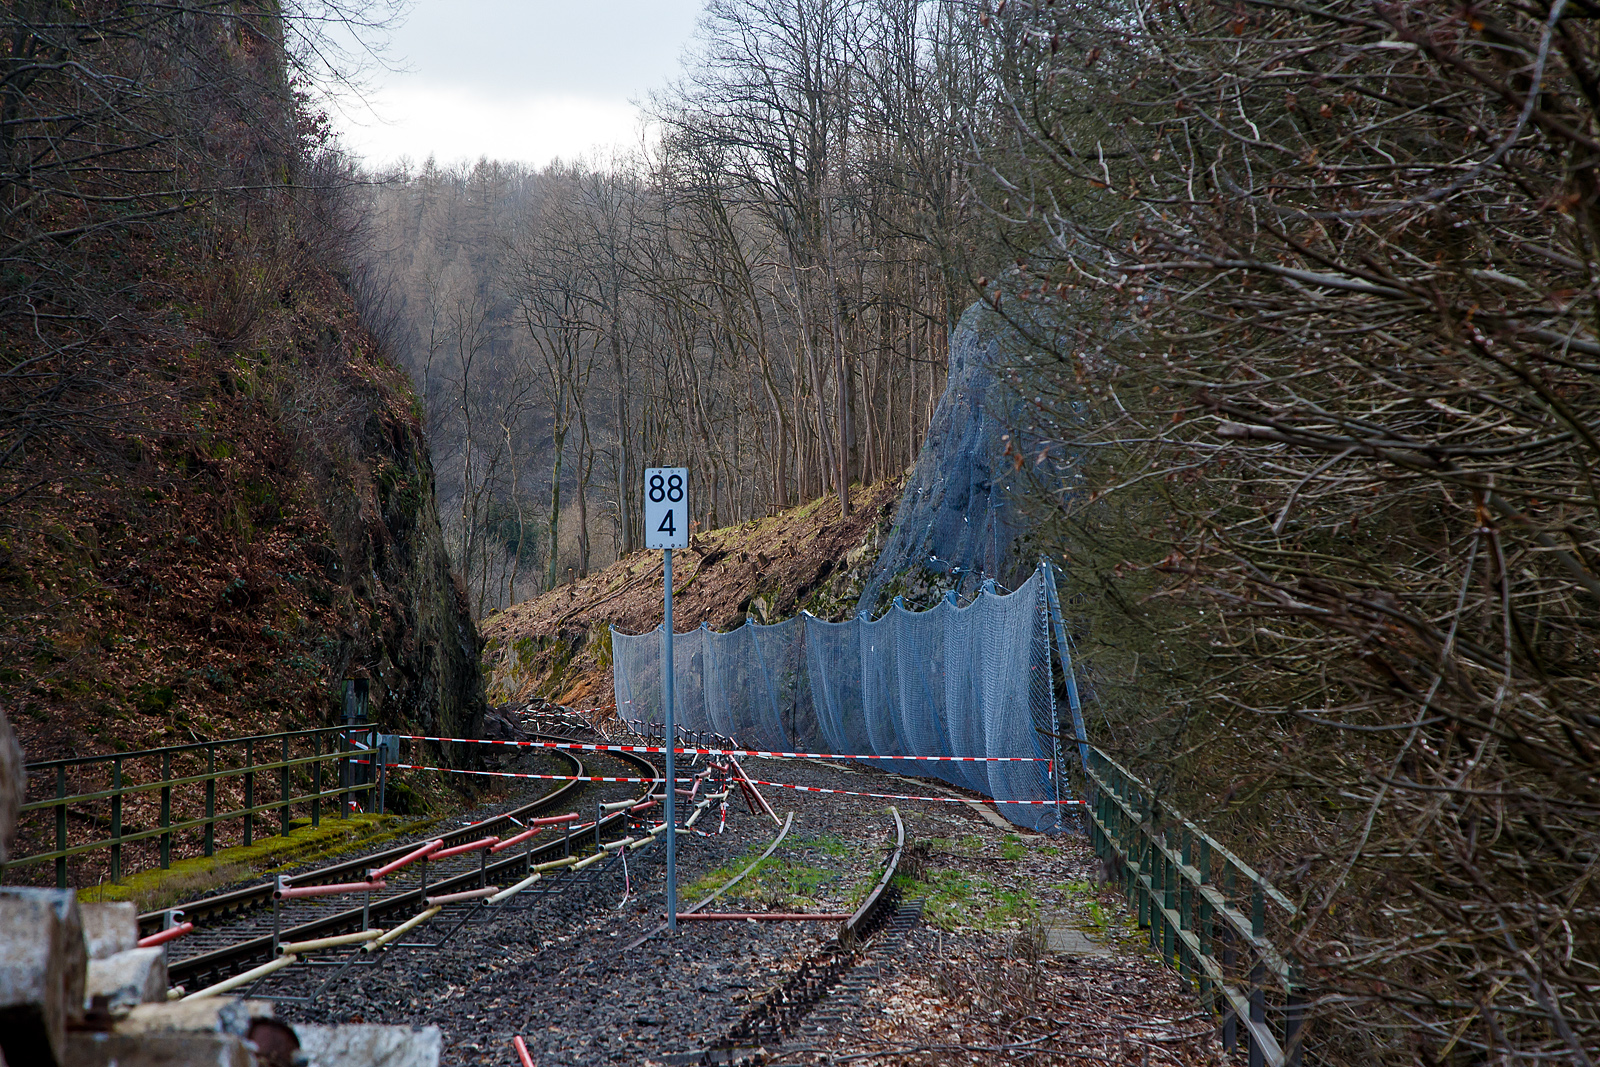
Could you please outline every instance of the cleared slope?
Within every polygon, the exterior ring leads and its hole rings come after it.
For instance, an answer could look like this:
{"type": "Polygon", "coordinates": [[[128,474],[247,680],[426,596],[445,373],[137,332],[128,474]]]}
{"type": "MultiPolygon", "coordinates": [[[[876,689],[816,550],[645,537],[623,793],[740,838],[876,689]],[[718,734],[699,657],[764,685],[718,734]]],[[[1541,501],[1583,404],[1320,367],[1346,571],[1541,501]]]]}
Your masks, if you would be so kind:
{"type": "MultiPolygon", "coordinates": [[[[674,553],[675,629],[682,631],[707,623],[719,631],[742,625],[747,617],[770,623],[806,610],[826,619],[841,619],[852,615],[866,575],[888,533],[903,478],[851,489],[852,514],[841,518],[837,497],[827,497],[762,520],[714,530],[694,539],[691,548],[674,553]]],[[[639,634],[660,625],[662,614],[662,552],[645,550],[625,557],[609,568],[493,615],[483,625],[491,701],[551,699],[567,705],[600,706],[613,702],[609,627],[639,634]]]]}

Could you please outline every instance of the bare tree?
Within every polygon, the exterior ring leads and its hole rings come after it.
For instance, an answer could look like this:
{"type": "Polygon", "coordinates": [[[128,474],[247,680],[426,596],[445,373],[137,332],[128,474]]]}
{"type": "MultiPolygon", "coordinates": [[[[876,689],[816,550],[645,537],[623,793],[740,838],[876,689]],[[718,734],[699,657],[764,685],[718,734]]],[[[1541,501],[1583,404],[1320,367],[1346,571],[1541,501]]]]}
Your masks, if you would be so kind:
{"type": "Polygon", "coordinates": [[[1211,812],[1300,902],[1300,921],[1282,934],[1322,993],[1321,1055],[1350,1062],[1594,1062],[1599,999],[1600,915],[1589,901],[1600,846],[1596,645],[1600,576],[1597,320],[1596,27],[1585,11],[1560,0],[1483,8],[1427,3],[1045,5],[989,15],[1013,138],[983,147],[985,198],[1013,243],[1017,267],[989,291],[1023,352],[1015,377],[1038,417],[1025,458],[1065,513],[1055,535],[1091,611],[1087,648],[1120,751],[1168,766],[1160,799],[1211,812]]]}

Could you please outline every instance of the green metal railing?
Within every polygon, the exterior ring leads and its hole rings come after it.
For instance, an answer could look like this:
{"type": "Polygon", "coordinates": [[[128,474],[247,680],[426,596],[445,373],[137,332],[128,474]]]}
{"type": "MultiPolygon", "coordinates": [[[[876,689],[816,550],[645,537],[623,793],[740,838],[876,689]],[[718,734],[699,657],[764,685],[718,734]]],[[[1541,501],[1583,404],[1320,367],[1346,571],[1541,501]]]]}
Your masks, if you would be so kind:
{"type": "Polygon", "coordinates": [[[46,814],[53,815],[54,848],[14,856],[0,873],[53,861],[58,888],[68,887],[68,860],[107,851],[109,881],[122,881],[125,847],[155,839],[160,868],[170,868],[176,844],[187,831],[201,831],[200,853],[210,857],[216,852],[216,825],[238,822],[243,845],[255,841],[258,816],[278,815],[278,833],[289,834],[294,805],[307,807],[312,826],[320,825],[323,800],[340,797],[339,812],[348,813],[352,796],[379,789],[381,781],[366,771],[367,763],[352,757],[357,741],[371,746],[375,727],[363,724],[283,732],[102,755],[27,763],[29,799],[20,807],[18,852],[48,842],[51,836],[46,814]],[[69,809],[76,823],[103,828],[106,836],[74,843],[69,836],[69,809]],[[257,786],[260,776],[276,776],[276,795],[258,803],[257,786]],[[238,794],[240,806],[218,812],[219,782],[225,794],[238,794]],[[125,806],[138,806],[144,826],[124,824],[125,806]],[[174,819],[174,789],[180,790],[180,807],[196,813],[174,819]],[[337,763],[330,788],[324,789],[324,765],[337,763]]]}
{"type": "Polygon", "coordinates": [[[1223,1043],[1232,1052],[1243,1040],[1252,1067],[1295,1067],[1300,1064],[1306,1005],[1293,967],[1268,940],[1268,923],[1283,929],[1296,917],[1296,906],[1238,857],[1186,819],[1155,801],[1149,788],[1126,769],[1091,746],[1086,771],[1090,788],[1091,839],[1098,855],[1120,871],[1124,890],[1141,928],[1148,929],[1151,948],[1197,988],[1206,1007],[1221,1018],[1223,1043]]]}

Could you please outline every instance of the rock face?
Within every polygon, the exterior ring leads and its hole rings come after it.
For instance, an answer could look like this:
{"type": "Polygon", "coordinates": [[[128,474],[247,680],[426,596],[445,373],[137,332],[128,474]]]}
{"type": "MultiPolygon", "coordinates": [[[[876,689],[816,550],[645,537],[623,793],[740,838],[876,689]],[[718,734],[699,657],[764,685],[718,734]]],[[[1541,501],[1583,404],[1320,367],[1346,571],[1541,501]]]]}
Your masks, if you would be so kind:
{"type": "Polygon", "coordinates": [[[310,267],[294,278],[285,301],[262,316],[272,327],[259,346],[237,356],[197,331],[182,334],[194,357],[176,361],[156,346],[123,348],[129,365],[121,387],[149,392],[145,423],[99,440],[88,434],[30,456],[30,478],[56,479],[60,491],[30,496],[20,508],[22,532],[0,546],[0,695],[30,761],[324,725],[339,722],[345,678],[369,679],[371,719],[389,730],[473,736],[484,708],[478,634],[448,559],[434,496],[434,475],[411,383],[369,336],[351,299],[329,271],[310,267]],[[52,575],[50,588],[32,581],[35,574],[52,575]],[[73,685],[60,684],[70,658],[73,685]]]}
{"type": "Polygon", "coordinates": [[[1006,356],[986,305],[969,306],[952,334],[947,384],[895,515],[894,530],[859,598],[858,609],[875,615],[901,594],[911,607],[927,607],[948,589],[957,588],[964,595],[975,593],[983,580],[993,578],[1009,589],[1025,579],[1038,560],[1021,557],[1016,545],[1022,521],[1009,495],[1021,486],[1004,439],[1021,421],[1015,399],[1000,380],[1006,356]]]}
{"type": "Polygon", "coordinates": [[[481,641],[461,586],[451,570],[435,501],[433,469],[420,428],[396,417],[391,404],[375,404],[359,433],[359,448],[367,461],[356,472],[354,491],[330,496],[324,511],[341,556],[333,565],[352,597],[342,654],[346,665],[336,676],[369,676],[373,719],[387,726],[416,725],[443,736],[477,736],[485,709],[484,688],[479,662],[481,641]]]}
{"type": "Polygon", "coordinates": [[[0,1052],[10,1065],[51,1065],[65,1062],[67,1025],[81,1016],[88,958],[76,896],[74,891],[13,888],[0,889],[0,1052]]]}

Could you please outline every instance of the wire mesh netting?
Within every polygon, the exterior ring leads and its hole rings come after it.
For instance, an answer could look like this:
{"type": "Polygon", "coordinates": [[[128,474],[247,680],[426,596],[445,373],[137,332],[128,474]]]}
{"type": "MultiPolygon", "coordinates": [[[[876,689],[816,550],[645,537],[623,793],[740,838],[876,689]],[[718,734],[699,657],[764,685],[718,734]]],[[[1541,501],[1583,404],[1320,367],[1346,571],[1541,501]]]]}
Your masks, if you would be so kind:
{"type": "Polygon", "coordinates": [[[877,560],[858,601],[858,609],[874,615],[899,593],[916,603],[929,603],[944,590],[975,593],[985,580],[993,579],[1007,587],[1025,579],[1030,564],[1014,550],[1023,519],[1012,500],[1020,482],[1003,442],[1026,421],[1017,399],[1000,380],[1006,361],[994,322],[982,302],[969,306],[951,336],[947,385],[930,423],[896,513],[894,530],[877,560]]]}
{"type": "MultiPolygon", "coordinates": [[[[1043,830],[1059,827],[1055,805],[1014,803],[1061,800],[1055,693],[1051,675],[1052,640],[1046,588],[1049,572],[1042,566],[1013,593],[1001,595],[989,583],[964,607],[952,595],[928,611],[909,611],[899,600],[879,618],[830,623],[807,614],[767,627],[750,621],[728,634],[703,627],[674,637],[675,723],[687,730],[721,733],[750,748],[868,755],[1032,757],[1030,762],[883,762],[876,765],[898,773],[935,777],[994,798],[1001,813],[1015,823],[1043,830]]],[[[662,627],[644,635],[628,635],[612,629],[614,682],[622,718],[662,724],[662,627]]]]}

